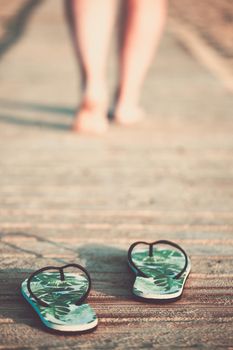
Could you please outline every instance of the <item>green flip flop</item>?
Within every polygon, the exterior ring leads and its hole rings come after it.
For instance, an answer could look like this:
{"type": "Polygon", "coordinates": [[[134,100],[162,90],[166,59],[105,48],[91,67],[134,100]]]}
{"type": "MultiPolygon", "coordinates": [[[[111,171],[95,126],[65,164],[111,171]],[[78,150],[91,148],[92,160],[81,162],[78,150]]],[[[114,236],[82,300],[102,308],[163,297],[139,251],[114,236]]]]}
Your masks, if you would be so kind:
{"type": "Polygon", "coordinates": [[[33,308],[38,315],[45,326],[51,329],[64,332],[84,332],[96,328],[98,321],[97,317],[93,309],[88,304],[84,302],[90,292],[91,286],[91,278],[85,268],[77,264],[70,264],[60,267],[48,266],[34,272],[29,278],[22,282],[21,289],[22,295],[33,308]],[[73,267],[81,270],[81,273],[67,272],[64,275],[64,269],[68,268],[73,267]]]}
{"type": "Polygon", "coordinates": [[[128,250],[128,264],[136,276],[132,291],[135,296],[142,299],[154,301],[175,301],[181,297],[186,281],[191,270],[191,261],[183,249],[175,243],[165,240],[162,240],[150,243],[141,241],[133,243],[128,250]],[[135,249],[136,246],[140,247],[139,249],[135,249]]]}

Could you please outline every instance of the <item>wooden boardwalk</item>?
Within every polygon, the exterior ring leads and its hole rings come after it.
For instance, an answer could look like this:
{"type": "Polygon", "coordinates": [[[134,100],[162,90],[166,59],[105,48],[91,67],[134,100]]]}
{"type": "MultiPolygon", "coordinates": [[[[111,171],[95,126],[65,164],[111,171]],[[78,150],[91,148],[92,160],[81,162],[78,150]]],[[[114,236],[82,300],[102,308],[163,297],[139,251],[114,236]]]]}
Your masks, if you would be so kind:
{"type": "MultiPolygon", "coordinates": [[[[0,349],[170,349],[174,348],[225,349],[233,347],[233,148],[232,97],[210,73],[191,57],[168,28],[159,52],[146,82],[142,98],[151,117],[140,126],[128,130],[112,126],[108,134],[102,138],[90,138],[71,134],[69,130],[76,99],[75,66],[59,1],[51,0],[42,3],[34,13],[22,38],[3,58],[0,75],[1,84],[0,99],[0,280],[0,349]],[[92,276],[93,286],[89,299],[99,318],[99,327],[94,333],[77,336],[60,336],[48,333],[20,295],[20,283],[32,271],[46,265],[66,262],[84,263],[92,276]],[[181,300],[171,304],[157,305],[134,301],[131,295],[132,278],[127,269],[126,256],[129,245],[139,239],[149,240],[166,239],[175,241],[186,249],[192,260],[192,271],[181,300]]],[[[109,67],[111,87],[114,81],[115,62],[109,67]]]]}

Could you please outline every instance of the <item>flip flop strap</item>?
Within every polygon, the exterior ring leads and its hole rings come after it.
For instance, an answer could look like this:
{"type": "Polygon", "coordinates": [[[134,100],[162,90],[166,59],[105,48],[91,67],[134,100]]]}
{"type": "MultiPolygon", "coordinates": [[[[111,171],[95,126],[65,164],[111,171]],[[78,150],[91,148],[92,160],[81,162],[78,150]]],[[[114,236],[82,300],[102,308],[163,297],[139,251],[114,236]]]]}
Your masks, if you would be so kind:
{"type": "Polygon", "coordinates": [[[88,282],[88,288],[84,295],[75,303],[77,305],[82,303],[87,297],[90,291],[91,287],[91,278],[89,274],[86,269],[82,266],[78,264],[72,263],[74,264],[69,264],[59,267],[51,266],[47,266],[40,269],[36,271],[30,275],[27,281],[27,288],[30,294],[40,305],[45,307],[49,307],[50,305],[39,298],[34,294],[31,288],[31,283],[33,278],[37,275],[45,271],[50,270],[58,270],[60,273],[60,277],[61,281],[64,281],[65,279],[64,269],[68,268],[69,267],[73,267],[77,268],[83,272],[84,272],[87,278],[88,282]]]}
{"type": "Polygon", "coordinates": [[[133,261],[132,256],[132,252],[135,247],[136,246],[140,244],[149,245],[149,256],[152,257],[153,255],[153,247],[156,245],[160,244],[164,244],[172,246],[182,252],[185,258],[185,263],[183,269],[175,276],[172,278],[176,279],[180,278],[184,272],[185,272],[188,265],[188,258],[186,252],[177,244],[173,242],[166,240],[161,240],[150,243],[148,243],[144,241],[138,241],[132,244],[129,249],[128,252],[128,259],[130,263],[134,268],[140,276],[144,277],[148,277],[145,273],[140,270],[133,261]]]}

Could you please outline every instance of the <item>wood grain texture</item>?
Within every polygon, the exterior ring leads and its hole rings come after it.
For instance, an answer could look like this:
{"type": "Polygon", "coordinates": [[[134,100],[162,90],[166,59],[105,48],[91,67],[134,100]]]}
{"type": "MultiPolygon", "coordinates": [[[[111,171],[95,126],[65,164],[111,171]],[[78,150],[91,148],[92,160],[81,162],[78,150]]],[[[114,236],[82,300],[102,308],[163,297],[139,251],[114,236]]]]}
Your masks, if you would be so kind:
{"type": "MultiPolygon", "coordinates": [[[[173,32],[168,28],[157,57],[152,66],[141,98],[150,115],[142,125],[127,129],[111,126],[108,134],[102,138],[92,138],[70,134],[69,129],[77,93],[74,84],[76,71],[59,1],[43,1],[37,8],[21,41],[5,57],[0,77],[4,88],[0,92],[0,279],[0,349],[177,349],[230,349],[233,345],[233,145],[232,98],[212,76],[181,47],[173,32]],[[92,276],[93,286],[89,299],[99,318],[99,327],[94,333],[79,335],[57,335],[47,331],[20,295],[20,283],[34,270],[49,264],[61,264],[71,262],[83,263],[92,276]],[[181,245],[192,259],[192,271],[186,285],[182,299],[174,303],[164,304],[152,304],[135,301],[131,293],[133,278],[127,267],[127,250],[132,241],[141,240],[169,239],[181,245]]],[[[115,65],[110,67],[110,79],[114,77],[115,65]]]]}

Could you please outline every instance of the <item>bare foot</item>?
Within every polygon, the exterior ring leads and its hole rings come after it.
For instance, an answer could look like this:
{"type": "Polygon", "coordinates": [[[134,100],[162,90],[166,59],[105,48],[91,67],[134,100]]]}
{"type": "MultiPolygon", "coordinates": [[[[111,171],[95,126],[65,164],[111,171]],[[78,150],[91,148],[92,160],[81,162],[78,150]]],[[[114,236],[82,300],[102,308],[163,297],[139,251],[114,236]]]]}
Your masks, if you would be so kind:
{"type": "Polygon", "coordinates": [[[137,123],[141,122],[145,117],[146,115],[145,113],[140,107],[136,106],[133,107],[129,106],[125,106],[121,107],[116,107],[114,114],[114,121],[118,124],[125,126],[130,126],[137,123]]]}
{"type": "Polygon", "coordinates": [[[77,112],[75,118],[72,128],[73,131],[76,132],[94,135],[100,135],[105,133],[108,129],[108,121],[106,117],[106,108],[104,103],[99,103],[85,100],[82,104],[80,108],[77,112]]]}

